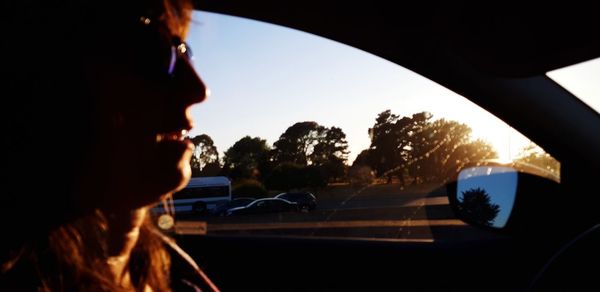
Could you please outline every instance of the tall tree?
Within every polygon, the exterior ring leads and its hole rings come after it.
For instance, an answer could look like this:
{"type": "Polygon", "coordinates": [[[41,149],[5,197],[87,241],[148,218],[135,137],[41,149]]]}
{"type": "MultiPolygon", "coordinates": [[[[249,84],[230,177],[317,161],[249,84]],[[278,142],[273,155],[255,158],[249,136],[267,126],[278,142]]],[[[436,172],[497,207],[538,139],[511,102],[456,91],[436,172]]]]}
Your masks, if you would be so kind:
{"type": "Polygon", "coordinates": [[[211,137],[205,134],[201,134],[190,139],[195,146],[194,152],[190,162],[192,167],[193,175],[197,176],[201,175],[202,171],[206,166],[211,165],[211,168],[214,168],[216,163],[220,167],[219,159],[219,155],[216,147],[211,137]]]}
{"type": "Polygon", "coordinates": [[[386,176],[389,183],[394,175],[404,183],[404,175],[410,175],[414,183],[426,181],[442,181],[456,174],[457,169],[469,163],[498,157],[496,153],[491,146],[480,140],[472,141],[470,127],[455,121],[449,121],[442,119],[431,121],[432,115],[426,111],[414,114],[410,117],[400,117],[387,110],[378,115],[374,127],[368,130],[371,137],[371,145],[367,152],[360,153],[360,160],[364,161],[376,171],[378,176],[386,176]]]}
{"type": "Polygon", "coordinates": [[[387,173],[388,181],[391,181],[392,176],[390,172],[395,166],[402,163],[401,158],[397,150],[396,135],[395,136],[396,123],[400,117],[391,113],[391,110],[386,110],[378,115],[374,126],[369,129],[369,135],[371,138],[371,143],[368,157],[370,166],[375,170],[378,176],[382,176],[387,173]]]}
{"type": "Polygon", "coordinates": [[[498,157],[496,153],[491,146],[480,140],[475,141],[471,141],[471,128],[464,124],[454,121],[450,121],[443,119],[439,119],[426,125],[423,130],[413,137],[412,148],[410,152],[410,163],[409,172],[416,180],[435,181],[441,181],[456,173],[456,168],[474,162],[498,157]]]}
{"type": "Polygon", "coordinates": [[[487,160],[499,158],[496,151],[490,144],[478,138],[477,140],[456,146],[453,151],[446,155],[443,161],[444,167],[439,174],[442,179],[454,179],[458,173],[463,167],[487,160]]]}
{"type": "Polygon", "coordinates": [[[349,168],[347,174],[347,178],[351,185],[360,187],[365,186],[371,184],[374,180],[376,174],[372,170],[369,156],[371,152],[370,149],[365,149],[356,157],[352,164],[349,168]]]}
{"type": "Polygon", "coordinates": [[[224,167],[230,171],[230,177],[234,179],[246,178],[257,179],[261,178],[266,172],[268,170],[270,146],[267,144],[266,140],[256,137],[246,136],[236,142],[224,154],[224,167]]]}
{"type": "Polygon", "coordinates": [[[319,166],[331,161],[346,163],[348,154],[348,145],[345,134],[341,128],[335,127],[327,128],[315,122],[300,122],[293,125],[286,130],[274,144],[273,155],[273,160],[277,163],[289,162],[305,166],[310,165],[319,166]]]}
{"type": "Polygon", "coordinates": [[[286,162],[276,165],[266,180],[266,184],[269,189],[287,191],[294,189],[313,188],[321,188],[327,185],[327,180],[320,173],[318,168],[314,166],[303,166],[293,163],[286,162]]]}
{"type": "Polygon", "coordinates": [[[359,153],[353,162],[352,166],[369,166],[370,164],[370,156],[369,158],[370,153],[370,149],[365,149],[359,153]]]}
{"type": "Polygon", "coordinates": [[[333,127],[329,128],[324,128],[317,140],[317,142],[313,148],[313,152],[308,156],[313,165],[319,166],[327,163],[328,162],[346,162],[349,153],[348,148],[348,144],[346,140],[346,136],[342,129],[337,127],[333,127]]]}
{"type": "Polygon", "coordinates": [[[329,180],[341,178],[345,176],[347,167],[346,164],[349,152],[345,134],[341,128],[336,127],[326,128],[316,144],[313,151],[310,156],[310,160],[313,166],[316,166],[325,180],[329,180]]]}
{"type": "Polygon", "coordinates": [[[392,114],[390,110],[386,110],[378,115],[375,125],[369,131],[371,142],[368,155],[371,167],[376,171],[378,176],[387,176],[389,183],[393,175],[397,175],[402,181],[404,175],[405,167],[410,157],[410,152],[415,149],[416,135],[421,132],[431,117],[431,113],[423,112],[412,115],[412,117],[404,117],[400,118],[398,115],[392,114]]]}
{"type": "Polygon", "coordinates": [[[478,224],[486,226],[492,226],[500,210],[500,206],[491,202],[490,196],[485,189],[477,188],[473,188],[466,191],[462,192],[462,196],[459,200],[458,208],[460,209],[460,213],[469,221],[478,224]]]}
{"type": "Polygon", "coordinates": [[[346,163],[349,152],[345,134],[341,128],[335,127],[328,128],[320,125],[315,122],[300,122],[293,125],[286,130],[274,144],[273,154],[272,156],[274,165],[278,165],[284,163],[291,163],[303,167],[310,167],[313,175],[315,171],[319,173],[322,179],[325,181],[344,177],[346,172],[346,163]]]}
{"type": "Polygon", "coordinates": [[[310,161],[309,157],[314,150],[314,146],[319,142],[320,137],[326,129],[315,122],[308,121],[306,122],[298,122],[287,129],[274,144],[273,155],[273,159],[275,163],[280,164],[278,163],[288,162],[303,166],[309,165],[310,161]]]}

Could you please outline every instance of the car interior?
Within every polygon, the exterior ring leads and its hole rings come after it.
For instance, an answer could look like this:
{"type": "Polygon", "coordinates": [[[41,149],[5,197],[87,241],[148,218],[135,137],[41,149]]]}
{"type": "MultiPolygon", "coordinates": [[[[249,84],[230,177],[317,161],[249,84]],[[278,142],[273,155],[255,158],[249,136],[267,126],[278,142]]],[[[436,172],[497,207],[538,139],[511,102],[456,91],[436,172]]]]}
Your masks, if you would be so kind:
{"type": "MultiPolygon", "coordinates": [[[[342,1],[278,1],[204,0],[195,2],[195,9],[267,22],[318,35],[365,51],[411,70],[463,96],[498,117],[542,147],[560,162],[560,184],[538,177],[519,174],[519,183],[512,213],[506,227],[494,228],[471,221],[454,208],[455,215],[479,229],[484,236],[469,240],[435,240],[437,231],[460,236],[462,229],[450,227],[442,231],[432,227],[433,242],[291,236],[254,236],[219,234],[197,235],[175,235],[178,244],[194,258],[212,280],[224,291],[541,291],[573,291],[600,288],[594,277],[599,260],[597,223],[599,218],[597,177],[600,171],[600,114],[546,75],[549,71],[600,57],[600,28],[595,10],[590,7],[547,3],[531,4],[500,2],[484,3],[423,1],[407,3],[383,1],[354,2],[342,1]]],[[[457,184],[449,183],[447,190],[451,205],[457,184]]]]}

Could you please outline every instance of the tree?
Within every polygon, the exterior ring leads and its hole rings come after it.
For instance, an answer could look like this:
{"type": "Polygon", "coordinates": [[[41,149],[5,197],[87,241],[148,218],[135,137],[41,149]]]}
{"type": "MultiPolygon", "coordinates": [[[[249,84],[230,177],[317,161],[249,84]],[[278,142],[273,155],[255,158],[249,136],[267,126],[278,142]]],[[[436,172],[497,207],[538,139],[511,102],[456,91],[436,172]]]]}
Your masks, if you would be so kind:
{"type": "Polygon", "coordinates": [[[312,188],[319,188],[327,186],[327,179],[322,176],[319,170],[316,166],[304,166],[292,163],[286,162],[278,165],[272,170],[269,176],[266,180],[266,184],[269,189],[276,190],[281,190],[288,191],[293,189],[312,188]]]}
{"type": "Polygon", "coordinates": [[[488,193],[484,189],[478,188],[473,188],[466,191],[462,192],[462,198],[459,198],[459,202],[458,207],[462,216],[466,221],[486,226],[490,226],[492,225],[500,210],[500,206],[496,204],[492,204],[488,193]]]}
{"type": "Polygon", "coordinates": [[[334,127],[325,129],[317,144],[313,148],[313,152],[311,153],[309,158],[313,166],[317,166],[321,176],[328,180],[344,177],[346,172],[346,163],[349,152],[345,134],[340,128],[334,127]]]}
{"type": "Polygon", "coordinates": [[[232,194],[236,197],[245,197],[260,198],[267,197],[268,193],[266,189],[263,184],[259,181],[252,179],[241,179],[236,182],[233,186],[232,194]]]}
{"type": "Polygon", "coordinates": [[[369,164],[376,172],[378,176],[382,176],[387,173],[388,182],[391,182],[391,173],[389,173],[395,166],[402,163],[401,158],[398,154],[397,148],[398,144],[396,140],[395,126],[399,116],[392,114],[390,110],[386,110],[378,115],[374,126],[368,130],[371,138],[371,143],[368,156],[369,164]]]}
{"type": "Polygon", "coordinates": [[[378,176],[387,176],[389,182],[391,182],[392,176],[397,175],[403,182],[404,170],[404,165],[407,164],[410,157],[409,152],[414,149],[415,136],[421,131],[431,117],[431,114],[425,112],[414,114],[410,118],[406,117],[400,118],[398,115],[392,114],[390,110],[386,110],[378,115],[374,126],[368,130],[371,138],[371,144],[369,150],[369,165],[376,171],[378,176]]]}
{"type": "Polygon", "coordinates": [[[287,129],[274,144],[273,155],[273,159],[275,163],[280,163],[287,162],[305,166],[309,164],[309,157],[313,151],[315,146],[318,142],[325,129],[324,127],[319,125],[315,122],[298,122],[287,129]]]}
{"type": "Polygon", "coordinates": [[[458,145],[447,157],[444,162],[444,167],[439,175],[444,179],[453,179],[464,166],[471,165],[487,160],[494,159],[498,157],[497,153],[493,147],[485,141],[478,139],[479,140],[472,141],[465,144],[458,145]]]}
{"type": "Polygon", "coordinates": [[[201,176],[203,170],[206,166],[211,165],[211,168],[214,169],[216,163],[220,168],[219,159],[219,155],[216,147],[211,137],[205,134],[201,134],[190,139],[195,146],[195,148],[190,162],[192,169],[192,176],[201,176]]]}
{"type": "Polygon", "coordinates": [[[353,164],[350,168],[348,172],[348,179],[351,185],[355,187],[364,187],[368,185],[372,184],[375,178],[374,174],[370,167],[366,165],[357,164],[353,164]]]}
{"type": "Polygon", "coordinates": [[[277,190],[282,190],[286,191],[291,189],[304,187],[306,183],[302,176],[303,176],[302,170],[305,167],[294,163],[285,162],[278,165],[273,169],[269,175],[266,180],[266,184],[268,189],[277,190]]]}
{"type": "Polygon", "coordinates": [[[454,121],[448,121],[444,119],[439,119],[426,125],[418,134],[414,136],[411,144],[409,172],[415,181],[423,180],[426,181],[443,181],[454,176],[462,166],[472,163],[493,158],[497,158],[497,154],[490,145],[481,140],[472,141],[471,136],[471,128],[464,124],[454,121]]]}
{"type": "Polygon", "coordinates": [[[246,136],[236,142],[224,154],[224,168],[229,170],[229,176],[233,179],[239,179],[243,178],[252,179],[258,179],[265,175],[269,167],[269,153],[271,150],[266,140],[255,137],[246,136]]]}
{"type": "Polygon", "coordinates": [[[211,176],[215,176],[219,175],[222,169],[222,168],[219,162],[217,160],[216,162],[212,162],[205,165],[200,172],[199,175],[200,176],[206,177],[211,176]]]}
{"type": "Polygon", "coordinates": [[[275,164],[290,163],[305,167],[309,166],[313,167],[320,172],[320,176],[328,180],[336,178],[345,177],[347,157],[349,153],[345,134],[341,128],[335,127],[327,128],[314,122],[300,122],[293,125],[286,130],[274,144],[273,155],[273,161],[275,164]]]}
{"type": "Polygon", "coordinates": [[[313,148],[313,152],[308,156],[313,165],[321,165],[333,161],[340,161],[346,163],[349,152],[345,134],[341,128],[332,127],[330,128],[324,128],[317,140],[317,142],[313,148]]]}
{"type": "Polygon", "coordinates": [[[345,162],[339,159],[333,159],[318,166],[314,166],[319,172],[321,176],[327,181],[333,181],[345,178],[347,171],[348,167],[345,162]]]}
{"type": "Polygon", "coordinates": [[[378,115],[375,124],[369,131],[371,138],[371,147],[356,158],[361,160],[374,169],[379,177],[386,176],[390,183],[393,176],[397,176],[403,184],[406,174],[412,178],[413,183],[428,181],[443,181],[454,175],[459,168],[469,163],[498,157],[496,153],[490,145],[481,140],[471,141],[471,130],[467,125],[454,121],[449,121],[442,119],[431,121],[433,116],[427,112],[414,113],[411,117],[401,117],[386,110],[378,115]]]}
{"type": "Polygon", "coordinates": [[[549,174],[554,177],[559,177],[560,173],[560,162],[559,162],[534,143],[530,142],[528,145],[522,148],[515,162],[526,165],[530,169],[533,167],[540,171],[543,176],[544,173],[549,174]]]}
{"type": "Polygon", "coordinates": [[[370,149],[366,149],[362,151],[361,151],[357,157],[355,159],[352,165],[352,167],[359,166],[366,166],[370,165],[370,158],[369,156],[371,152],[370,153],[370,149]]]}

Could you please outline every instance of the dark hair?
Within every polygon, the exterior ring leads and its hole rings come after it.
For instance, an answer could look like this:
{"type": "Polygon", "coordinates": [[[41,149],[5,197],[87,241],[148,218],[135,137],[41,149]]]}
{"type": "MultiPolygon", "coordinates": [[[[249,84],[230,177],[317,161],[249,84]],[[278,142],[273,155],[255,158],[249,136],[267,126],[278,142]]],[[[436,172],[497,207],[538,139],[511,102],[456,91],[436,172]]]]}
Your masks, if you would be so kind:
{"type": "MultiPolygon", "coordinates": [[[[0,289],[10,287],[30,288],[34,290],[84,290],[117,291],[105,261],[107,236],[106,215],[95,206],[85,206],[85,194],[78,193],[76,184],[83,161],[90,152],[97,131],[92,120],[95,111],[83,68],[85,59],[103,54],[110,57],[111,51],[118,52],[120,42],[136,35],[134,25],[140,16],[160,18],[174,35],[184,35],[191,15],[190,1],[168,0],[88,1],[82,0],[60,1],[15,1],[2,2],[2,32],[4,40],[0,46],[3,58],[1,87],[4,104],[0,112],[2,135],[1,171],[0,222],[7,223],[0,247],[0,289]]],[[[139,290],[148,285],[156,291],[168,290],[169,256],[148,217],[140,231],[138,242],[131,255],[130,270],[133,283],[139,290]]]]}

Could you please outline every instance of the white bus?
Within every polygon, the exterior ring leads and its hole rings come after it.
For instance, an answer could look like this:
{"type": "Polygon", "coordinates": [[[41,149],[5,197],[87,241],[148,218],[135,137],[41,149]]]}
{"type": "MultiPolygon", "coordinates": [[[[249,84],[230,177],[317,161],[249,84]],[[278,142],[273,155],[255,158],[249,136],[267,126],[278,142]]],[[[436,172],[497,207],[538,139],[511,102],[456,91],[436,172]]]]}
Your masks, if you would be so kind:
{"type": "MultiPolygon", "coordinates": [[[[185,188],[173,195],[173,204],[176,213],[186,213],[191,212],[202,213],[214,210],[217,206],[232,200],[231,183],[227,177],[221,176],[217,176],[215,177],[193,177],[185,188]]],[[[157,208],[163,208],[158,206],[157,206],[157,208]]]]}

